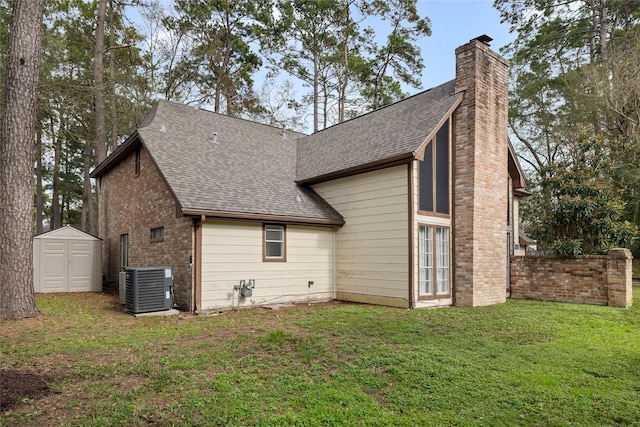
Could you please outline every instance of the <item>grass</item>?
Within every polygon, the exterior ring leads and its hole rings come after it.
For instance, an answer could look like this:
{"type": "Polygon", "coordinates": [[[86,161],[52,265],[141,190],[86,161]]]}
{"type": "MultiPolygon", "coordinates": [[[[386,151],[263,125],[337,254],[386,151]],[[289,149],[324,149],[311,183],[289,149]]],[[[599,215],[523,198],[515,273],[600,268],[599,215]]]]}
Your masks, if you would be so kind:
{"type": "MultiPolygon", "coordinates": [[[[564,426],[640,425],[640,307],[628,309],[531,301],[511,301],[499,306],[412,311],[364,305],[334,303],[286,308],[274,311],[254,309],[206,317],[136,318],[121,312],[114,297],[102,294],[39,294],[37,302],[46,317],[0,324],[1,368],[37,373],[49,379],[51,393],[43,397],[20,399],[15,407],[1,414],[0,425],[127,426],[169,425],[184,426],[238,425],[279,426],[551,425],[564,426]]],[[[640,301],[640,288],[634,288],[635,300],[640,301]]]]}

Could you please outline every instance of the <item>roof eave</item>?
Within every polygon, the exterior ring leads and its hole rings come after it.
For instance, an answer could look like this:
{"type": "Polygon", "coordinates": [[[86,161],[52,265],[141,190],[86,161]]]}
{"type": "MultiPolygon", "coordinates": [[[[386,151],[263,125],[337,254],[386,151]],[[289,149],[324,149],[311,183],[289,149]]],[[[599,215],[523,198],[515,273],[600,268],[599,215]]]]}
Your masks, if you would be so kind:
{"type": "Polygon", "coordinates": [[[117,147],[115,151],[96,167],[90,174],[90,178],[96,178],[104,174],[114,167],[125,157],[134,150],[137,146],[141,144],[139,134],[136,129],[127,139],[124,143],[117,147]]]}
{"type": "Polygon", "coordinates": [[[461,103],[463,99],[464,95],[462,93],[466,88],[460,89],[462,90],[458,90],[453,94],[461,94],[452,105],[448,110],[445,115],[441,118],[437,125],[425,139],[415,151],[415,157],[419,160],[423,160],[424,156],[424,152],[429,142],[435,138],[436,134],[447,121],[450,120],[455,111],[461,103]]]}
{"type": "Polygon", "coordinates": [[[508,151],[509,159],[512,163],[513,167],[509,167],[510,172],[513,172],[512,177],[516,186],[515,189],[520,188],[524,189],[527,185],[526,179],[524,175],[523,170],[520,163],[510,139],[508,139],[508,151]]]}
{"type": "Polygon", "coordinates": [[[378,170],[409,163],[414,159],[414,152],[407,152],[388,158],[336,171],[296,181],[297,185],[311,185],[336,179],[355,175],[378,170]]]}
{"type": "Polygon", "coordinates": [[[532,195],[532,193],[528,191],[524,188],[517,188],[513,190],[513,194],[520,197],[528,197],[532,195]]]}
{"type": "Polygon", "coordinates": [[[298,225],[310,225],[335,228],[343,226],[345,222],[343,219],[306,218],[300,217],[281,215],[256,214],[250,213],[217,211],[211,210],[189,209],[181,209],[183,215],[194,217],[203,217],[215,219],[219,219],[239,221],[262,222],[266,222],[275,224],[298,225]]]}

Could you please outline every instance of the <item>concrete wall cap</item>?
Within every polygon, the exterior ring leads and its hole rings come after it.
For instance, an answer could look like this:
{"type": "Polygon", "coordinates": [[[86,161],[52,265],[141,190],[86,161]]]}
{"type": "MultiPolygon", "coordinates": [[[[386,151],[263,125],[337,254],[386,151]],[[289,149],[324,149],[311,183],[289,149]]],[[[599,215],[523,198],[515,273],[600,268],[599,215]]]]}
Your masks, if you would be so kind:
{"type": "Polygon", "coordinates": [[[607,253],[608,258],[615,259],[634,259],[630,250],[625,248],[614,248],[609,250],[608,255],[607,253]]]}

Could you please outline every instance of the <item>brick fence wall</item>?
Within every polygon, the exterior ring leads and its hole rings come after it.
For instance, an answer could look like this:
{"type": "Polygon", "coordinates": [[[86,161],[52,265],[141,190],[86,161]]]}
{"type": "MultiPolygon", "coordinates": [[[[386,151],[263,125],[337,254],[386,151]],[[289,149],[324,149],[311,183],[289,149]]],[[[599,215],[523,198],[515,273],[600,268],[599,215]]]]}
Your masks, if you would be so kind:
{"type": "Polygon", "coordinates": [[[612,249],[607,256],[586,256],[574,259],[555,256],[531,256],[513,257],[511,264],[511,298],[520,299],[532,299],[605,305],[621,307],[630,307],[632,303],[632,255],[628,249],[612,249]]]}

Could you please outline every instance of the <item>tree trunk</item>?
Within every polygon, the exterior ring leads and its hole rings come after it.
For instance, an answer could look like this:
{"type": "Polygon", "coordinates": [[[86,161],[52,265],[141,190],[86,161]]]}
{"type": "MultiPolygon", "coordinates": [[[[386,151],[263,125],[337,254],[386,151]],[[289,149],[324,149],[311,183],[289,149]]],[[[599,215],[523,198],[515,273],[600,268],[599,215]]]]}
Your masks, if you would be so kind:
{"type": "Polygon", "coordinates": [[[349,80],[349,72],[348,49],[350,26],[350,5],[347,5],[345,10],[346,14],[345,21],[345,38],[343,42],[343,59],[344,63],[343,65],[344,69],[343,80],[339,88],[339,116],[338,120],[340,124],[345,121],[346,98],[347,89],[349,80]]]}
{"type": "Polygon", "coordinates": [[[103,66],[104,48],[104,33],[106,9],[106,0],[100,0],[98,6],[96,36],[95,58],[94,65],[95,101],[96,124],[95,131],[96,164],[100,164],[106,157],[105,130],[105,114],[104,91],[104,70],[103,66]]]}
{"type": "MultiPolygon", "coordinates": [[[[98,165],[105,160],[107,155],[105,139],[105,113],[103,67],[104,47],[104,36],[106,8],[107,0],[99,0],[98,6],[96,36],[96,42],[94,68],[95,98],[96,128],[95,126],[95,164],[98,165]]],[[[90,221],[92,222],[91,229],[97,229],[96,219],[90,214],[90,221]]],[[[100,200],[99,190],[96,199],[100,200]]]]}
{"type": "Polygon", "coordinates": [[[0,205],[4,211],[0,218],[0,301],[0,319],[14,319],[40,316],[34,298],[33,267],[33,169],[36,123],[37,118],[36,111],[38,77],[41,55],[41,44],[43,13],[43,0],[14,0],[13,5],[8,54],[3,119],[3,133],[0,148],[0,205]]]}
{"type": "Polygon", "coordinates": [[[319,69],[319,57],[318,59],[319,54],[314,49],[313,56],[313,118],[314,116],[313,133],[318,132],[319,128],[319,81],[318,77],[319,69]]]}
{"type": "Polygon", "coordinates": [[[42,182],[43,178],[42,163],[42,129],[39,123],[37,125],[36,152],[36,233],[39,234],[43,232],[43,187],[42,182]]]}
{"type": "Polygon", "coordinates": [[[94,210],[94,202],[91,182],[89,174],[90,172],[90,156],[91,150],[89,146],[87,145],[84,150],[83,184],[84,182],[83,191],[83,202],[81,210],[81,229],[84,231],[97,236],[96,224],[94,210]]]}
{"type": "Polygon", "coordinates": [[[110,6],[109,22],[110,28],[110,37],[109,44],[110,48],[109,53],[110,90],[110,109],[111,131],[109,146],[110,153],[114,151],[117,145],[118,131],[118,127],[116,103],[116,92],[115,69],[115,53],[116,55],[115,40],[114,1],[110,0],[109,4],[110,6]]]}
{"type": "Polygon", "coordinates": [[[61,143],[66,123],[65,111],[61,110],[60,113],[60,121],[57,136],[54,131],[53,120],[51,118],[51,127],[53,138],[54,160],[52,186],[52,217],[50,223],[50,230],[60,227],[62,222],[61,217],[60,199],[59,190],[61,159],[61,143]]]}

